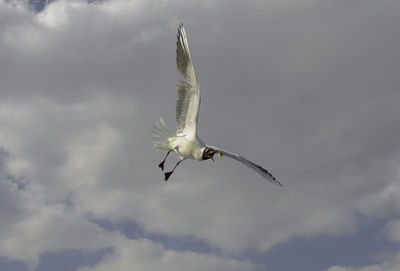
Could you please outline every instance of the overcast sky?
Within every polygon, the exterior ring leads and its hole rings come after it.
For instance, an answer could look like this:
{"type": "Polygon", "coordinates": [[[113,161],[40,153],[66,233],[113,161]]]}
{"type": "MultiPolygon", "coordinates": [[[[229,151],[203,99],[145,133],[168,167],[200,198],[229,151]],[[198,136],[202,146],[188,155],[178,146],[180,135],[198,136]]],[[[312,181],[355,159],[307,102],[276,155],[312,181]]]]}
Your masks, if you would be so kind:
{"type": "MultiPolygon", "coordinates": [[[[101,1],[63,0],[51,1],[44,9],[41,0],[28,7],[28,1],[0,0],[0,270],[19,271],[199,270],[278,271],[396,271],[400,263],[400,0],[268,0],[264,1],[208,0],[115,0],[101,1]],[[165,154],[152,149],[151,126],[162,115],[172,130],[175,126],[176,83],[180,78],[175,62],[176,28],[181,21],[185,24],[195,68],[201,88],[202,100],[199,118],[199,136],[205,142],[239,153],[264,166],[284,184],[283,188],[272,184],[237,162],[223,157],[211,162],[184,161],[166,184],[157,165],[165,154]]],[[[170,157],[165,166],[170,169],[178,159],[170,157]]]]}

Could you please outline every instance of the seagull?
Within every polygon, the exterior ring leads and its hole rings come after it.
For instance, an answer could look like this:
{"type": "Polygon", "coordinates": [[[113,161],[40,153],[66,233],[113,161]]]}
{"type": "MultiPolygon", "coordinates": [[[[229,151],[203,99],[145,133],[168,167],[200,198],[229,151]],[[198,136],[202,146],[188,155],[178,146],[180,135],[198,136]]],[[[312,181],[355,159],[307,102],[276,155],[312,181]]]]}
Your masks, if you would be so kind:
{"type": "Polygon", "coordinates": [[[175,134],[168,129],[163,118],[156,122],[153,128],[153,143],[156,150],[165,151],[167,152],[159,166],[163,172],[166,159],[171,152],[177,154],[180,160],[176,164],[172,170],[164,173],[164,180],[167,181],[178,165],[183,161],[187,159],[192,159],[201,161],[210,159],[214,161],[214,155],[216,154],[220,157],[225,156],[236,160],[242,163],[246,166],[254,170],[267,180],[275,184],[283,186],[269,171],[257,164],[248,160],[240,155],[212,146],[206,144],[198,138],[197,132],[198,116],[200,104],[200,90],[194,69],[190,53],[187,36],[182,22],[178,27],[176,55],[177,69],[185,80],[178,81],[177,88],[176,117],[177,129],[175,134]]]}

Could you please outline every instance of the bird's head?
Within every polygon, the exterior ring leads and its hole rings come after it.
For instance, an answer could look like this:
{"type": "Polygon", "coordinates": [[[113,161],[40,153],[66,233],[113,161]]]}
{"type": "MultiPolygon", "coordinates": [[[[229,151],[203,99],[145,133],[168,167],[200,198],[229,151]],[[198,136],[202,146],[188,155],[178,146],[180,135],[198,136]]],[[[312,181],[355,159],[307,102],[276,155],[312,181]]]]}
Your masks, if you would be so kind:
{"type": "Polygon", "coordinates": [[[214,162],[214,158],[213,157],[217,151],[207,147],[205,148],[204,148],[202,156],[202,160],[212,159],[214,162]]]}

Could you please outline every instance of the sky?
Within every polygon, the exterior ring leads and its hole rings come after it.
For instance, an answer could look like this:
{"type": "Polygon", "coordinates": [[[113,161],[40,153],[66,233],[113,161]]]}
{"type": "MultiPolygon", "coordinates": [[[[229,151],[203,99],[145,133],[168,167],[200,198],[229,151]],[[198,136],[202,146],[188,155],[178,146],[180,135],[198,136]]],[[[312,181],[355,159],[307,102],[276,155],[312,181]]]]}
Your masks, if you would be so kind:
{"type": "MultiPolygon", "coordinates": [[[[396,271],[400,265],[400,40],[400,2],[396,0],[268,0],[264,1],[212,0],[108,0],[102,1],[66,0],[44,1],[0,0],[0,244],[0,270],[20,271],[197,270],[283,271],[296,270],[319,271],[396,271]],[[224,157],[201,162],[189,160],[182,163],[166,184],[158,165],[165,155],[153,149],[151,135],[153,123],[162,115],[172,131],[175,126],[176,82],[181,79],[176,69],[175,54],[177,27],[182,21],[185,25],[195,69],[201,88],[202,101],[199,117],[199,137],[208,144],[218,146],[243,155],[267,168],[285,187],[273,185],[241,164],[224,157]]],[[[166,161],[166,169],[172,168],[178,158],[172,157],[166,161]]]]}

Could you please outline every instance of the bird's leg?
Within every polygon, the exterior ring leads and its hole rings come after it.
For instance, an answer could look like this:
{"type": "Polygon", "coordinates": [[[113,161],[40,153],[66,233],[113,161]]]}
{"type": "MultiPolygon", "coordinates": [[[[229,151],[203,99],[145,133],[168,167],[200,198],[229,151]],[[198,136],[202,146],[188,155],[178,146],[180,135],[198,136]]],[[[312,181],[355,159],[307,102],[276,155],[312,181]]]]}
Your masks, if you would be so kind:
{"type": "Polygon", "coordinates": [[[164,170],[164,165],[167,157],[172,150],[169,150],[166,155],[162,162],[157,166],[160,167],[163,172],[164,170]]]}
{"type": "Polygon", "coordinates": [[[170,171],[165,173],[164,172],[165,178],[166,183],[167,181],[176,168],[184,159],[183,159],[179,161],[178,161],[174,168],[170,171]]]}

